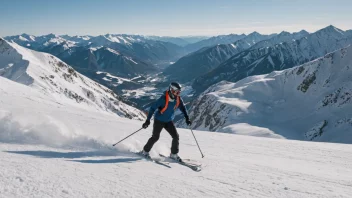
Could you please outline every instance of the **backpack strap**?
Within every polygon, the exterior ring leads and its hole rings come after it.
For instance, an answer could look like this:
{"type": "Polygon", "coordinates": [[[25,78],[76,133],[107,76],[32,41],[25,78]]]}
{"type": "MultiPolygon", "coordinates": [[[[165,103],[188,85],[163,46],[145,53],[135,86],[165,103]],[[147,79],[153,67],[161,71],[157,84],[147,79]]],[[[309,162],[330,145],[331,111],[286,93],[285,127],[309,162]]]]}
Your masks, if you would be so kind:
{"type": "Polygon", "coordinates": [[[165,101],[166,101],[164,108],[160,110],[160,113],[163,114],[166,110],[168,107],[169,99],[169,95],[167,90],[165,95],[166,95],[165,101]]]}
{"type": "Polygon", "coordinates": [[[178,95],[176,98],[176,104],[174,108],[175,111],[178,107],[180,103],[180,98],[178,95]]]}
{"type": "MultiPolygon", "coordinates": [[[[166,110],[168,108],[169,98],[169,94],[167,90],[165,96],[166,96],[165,100],[166,102],[164,108],[160,110],[160,113],[163,114],[166,110]]],[[[180,103],[180,98],[178,95],[176,99],[176,104],[174,108],[175,111],[178,107],[180,103]]]]}

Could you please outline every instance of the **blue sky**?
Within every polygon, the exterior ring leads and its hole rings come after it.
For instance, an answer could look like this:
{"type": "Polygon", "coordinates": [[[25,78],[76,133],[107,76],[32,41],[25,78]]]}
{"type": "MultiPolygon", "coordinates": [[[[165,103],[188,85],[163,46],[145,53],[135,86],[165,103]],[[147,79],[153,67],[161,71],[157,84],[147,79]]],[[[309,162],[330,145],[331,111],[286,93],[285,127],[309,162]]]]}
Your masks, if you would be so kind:
{"type": "Polygon", "coordinates": [[[50,33],[76,35],[97,35],[109,33],[119,33],[152,35],[173,36],[196,35],[214,35],[236,33],[249,33],[255,31],[266,34],[279,32],[283,30],[291,32],[298,31],[302,29],[313,32],[331,24],[343,30],[352,29],[352,0],[124,0],[62,0],[58,1],[46,0],[1,0],[0,25],[0,36],[6,36],[24,33],[36,35],[41,35],[50,33]]]}

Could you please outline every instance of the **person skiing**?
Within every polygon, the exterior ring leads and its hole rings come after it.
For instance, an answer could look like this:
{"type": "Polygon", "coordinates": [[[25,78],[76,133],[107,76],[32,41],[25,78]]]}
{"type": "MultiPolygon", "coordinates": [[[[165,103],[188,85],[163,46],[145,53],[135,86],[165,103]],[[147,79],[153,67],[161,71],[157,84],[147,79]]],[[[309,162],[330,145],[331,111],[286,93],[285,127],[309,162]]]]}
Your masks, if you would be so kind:
{"type": "Polygon", "coordinates": [[[181,158],[178,156],[179,148],[179,135],[175,126],[173,122],[174,114],[177,109],[181,110],[185,118],[186,123],[189,127],[192,124],[189,118],[188,113],[183,101],[180,96],[181,90],[181,85],[176,82],[172,82],[169,87],[161,97],[155,102],[151,106],[146,120],[142,126],[145,130],[150,124],[150,120],[154,114],[154,120],[152,136],[147,142],[144,147],[142,153],[145,157],[150,158],[149,153],[155,143],[159,140],[160,134],[163,128],[170,134],[172,138],[172,142],[170,158],[182,162],[181,158]]]}

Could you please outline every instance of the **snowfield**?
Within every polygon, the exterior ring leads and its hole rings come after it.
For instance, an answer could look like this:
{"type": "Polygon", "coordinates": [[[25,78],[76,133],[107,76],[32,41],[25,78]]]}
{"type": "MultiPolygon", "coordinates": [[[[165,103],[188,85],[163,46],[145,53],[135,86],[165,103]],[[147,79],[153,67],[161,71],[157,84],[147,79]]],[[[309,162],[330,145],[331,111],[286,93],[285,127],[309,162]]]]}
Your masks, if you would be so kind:
{"type": "MultiPolygon", "coordinates": [[[[51,100],[50,97],[35,89],[0,77],[0,197],[296,197],[350,197],[352,193],[352,145],[344,144],[321,143],[254,137],[229,134],[195,131],[196,136],[205,156],[202,159],[190,130],[180,129],[180,156],[186,159],[191,159],[203,164],[202,172],[195,172],[188,168],[171,162],[166,167],[144,160],[128,151],[137,151],[141,149],[151,134],[152,126],[136,134],[115,147],[110,146],[141,127],[142,122],[119,117],[115,114],[98,110],[94,108],[83,108],[67,103],[61,104],[51,100]]],[[[155,157],[159,152],[168,155],[172,138],[163,130],[161,137],[152,150],[151,155],[155,157]]]]}

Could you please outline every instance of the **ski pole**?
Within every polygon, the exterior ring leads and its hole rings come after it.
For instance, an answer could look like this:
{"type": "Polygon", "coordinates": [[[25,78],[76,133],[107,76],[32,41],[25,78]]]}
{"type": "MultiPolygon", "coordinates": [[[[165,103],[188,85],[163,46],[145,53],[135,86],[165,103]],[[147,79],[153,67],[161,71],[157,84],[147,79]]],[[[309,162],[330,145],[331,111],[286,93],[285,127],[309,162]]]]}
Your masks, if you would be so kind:
{"type": "Polygon", "coordinates": [[[196,142],[200,152],[202,156],[203,159],[204,157],[204,156],[200,148],[196,138],[194,134],[192,129],[190,128],[191,131],[196,142]]]}
{"type": "Polygon", "coordinates": [[[123,139],[118,142],[112,145],[114,146],[126,139],[131,136],[143,129],[143,126],[142,128],[129,135],[123,139]]]}

